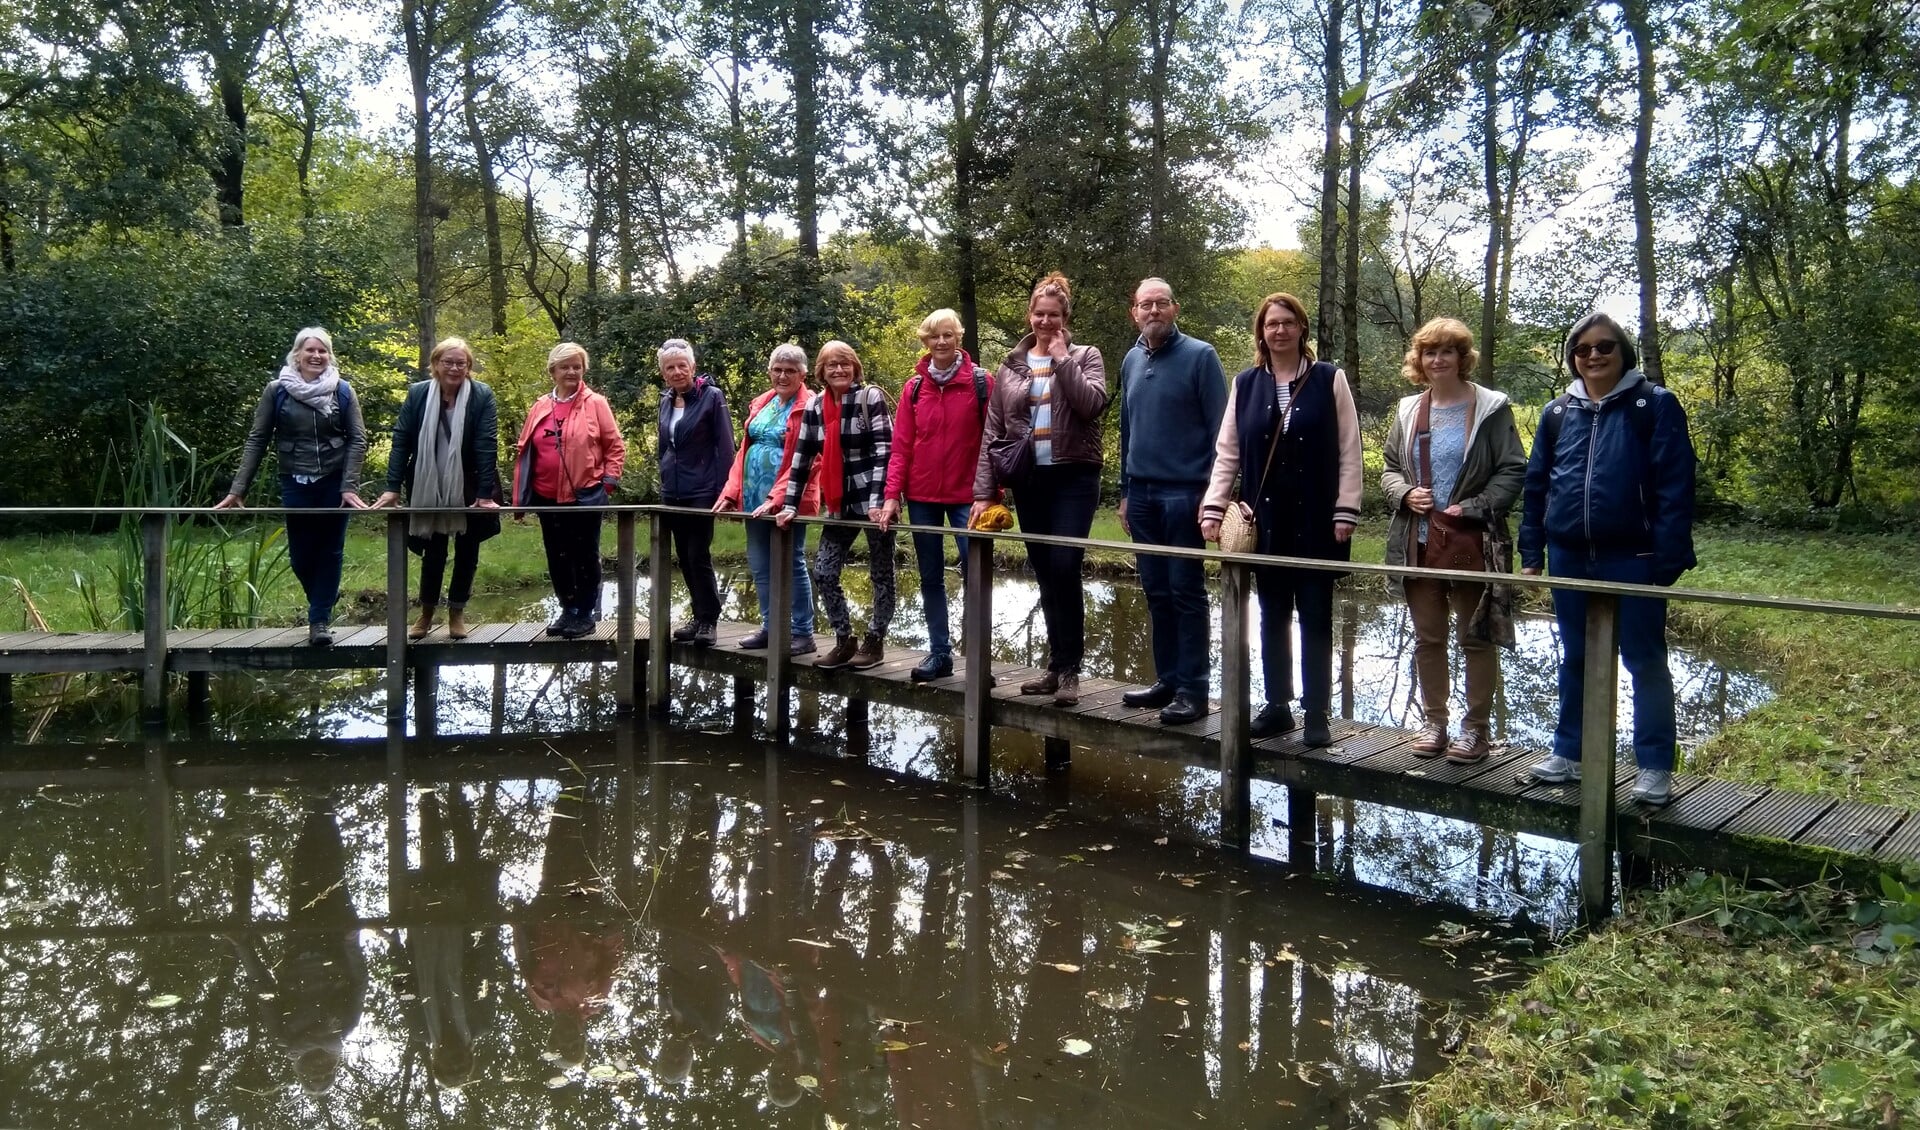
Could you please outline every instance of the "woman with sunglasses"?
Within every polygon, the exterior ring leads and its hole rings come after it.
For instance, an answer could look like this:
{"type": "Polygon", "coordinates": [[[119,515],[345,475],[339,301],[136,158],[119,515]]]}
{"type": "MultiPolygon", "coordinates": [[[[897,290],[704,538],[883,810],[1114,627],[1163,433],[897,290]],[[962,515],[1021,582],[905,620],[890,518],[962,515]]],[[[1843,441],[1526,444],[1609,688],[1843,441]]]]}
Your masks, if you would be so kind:
{"type": "MultiPolygon", "coordinates": [[[[1578,321],[1566,339],[1564,357],[1576,378],[1542,413],[1525,479],[1519,546],[1523,574],[1539,575],[1545,567],[1556,577],[1668,586],[1696,562],[1691,536],[1696,463],[1685,412],[1675,396],[1640,373],[1634,340],[1609,316],[1595,312],[1578,321]]],[[[1629,597],[1619,600],[1618,617],[1620,655],[1633,681],[1633,744],[1638,771],[1632,798],[1649,807],[1669,801],[1677,741],[1673,684],[1667,662],[1665,600],[1629,597]]],[[[1579,780],[1587,602],[1585,593],[1555,590],[1553,596],[1563,654],[1559,668],[1559,712],[1550,755],[1533,767],[1532,777],[1547,784],[1579,780]]]]}

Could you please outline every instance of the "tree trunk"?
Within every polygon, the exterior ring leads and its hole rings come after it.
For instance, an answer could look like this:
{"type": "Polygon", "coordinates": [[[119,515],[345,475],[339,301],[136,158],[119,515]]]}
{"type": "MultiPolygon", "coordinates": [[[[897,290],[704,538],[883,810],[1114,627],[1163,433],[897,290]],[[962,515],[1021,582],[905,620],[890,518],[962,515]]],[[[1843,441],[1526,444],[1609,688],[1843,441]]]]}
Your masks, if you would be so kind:
{"type": "Polygon", "coordinates": [[[741,59],[745,49],[739,8],[733,7],[729,25],[731,78],[727,91],[729,122],[729,166],[732,179],[730,206],[735,229],[735,253],[744,256],[747,245],[747,203],[750,187],[751,168],[748,157],[748,140],[746,133],[741,59]]]}
{"type": "MultiPolygon", "coordinates": [[[[1360,313],[1360,260],[1363,211],[1362,171],[1365,159],[1364,118],[1365,101],[1364,97],[1355,100],[1349,112],[1346,164],[1347,179],[1345,212],[1346,228],[1344,239],[1344,283],[1341,300],[1342,328],[1342,359],[1350,382],[1358,382],[1361,366],[1359,335],[1360,313]]],[[[1354,0],[1353,12],[1359,63],[1358,81],[1364,85],[1370,78],[1370,37],[1361,0],[1354,0]]]]}
{"type": "Polygon", "coordinates": [[[1657,73],[1651,27],[1647,18],[1646,0],[1622,0],[1621,9],[1634,44],[1637,65],[1638,111],[1636,135],[1630,163],[1630,188],[1635,225],[1635,250],[1640,292],[1640,350],[1642,371],[1654,384],[1664,384],[1661,332],[1658,317],[1658,285],[1654,221],[1648,166],[1657,106],[1657,73]]]}
{"type": "Polygon", "coordinates": [[[818,349],[827,318],[820,295],[820,165],[824,147],[821,130],[819,31],[820,19],[816,0],[795,0],[788,29],[787,53],[794,107],[793,163],[795,198],[794,216],[802,276],[794,320],[799,342],[810,354],[818,349]]]}
{"type": "Polygon", "coordinates": [[[414,214],[416,241],[416,275],[418,350],[419,371],[424,375],[428,369],[428,358],[436,338],[437,306],[437,268],[434,221],[430,70],[437,32],[436,10],[430,0],[403,0],[402,18],[413,105],[414,177],[414,214]]]}
{"type": "Polygon", "coordinates": [[[1168,154],[1168,107],[1172,52],[1177,42],[1178,28],[1182,10],[1178,0],[1152,0],[1143,7],[1150,17],[1151,54],[1149,74],[1150,113],[1150,183],[1148,229],[1149,273],[1158,277],[1168,270],[1169,255],[1166,243],[1166,218],[1171,206],[1171,177],[1168,154]]]}
{"type": "Polygon", "coordinates": [[[1497,35],[1489,30],[1480,61],[1480,78],[1483,173],[1488,209],[1487,242],[1483,262],[1481,326],[1479,338],[1480,360],[1475,379],[1480,384],[1491,386],[1498,325],[1498,283],[1503,211],[1498,159],[1499,124],[1497,35]]]}
{"type": "Polygon", "coordinates": [[[220,224],[224,227],[239,227],[244,225],[244,182],[247,142],[247,111],[244,79],[223,69],[215,81],[223,115],[230,132],[222,146],[215,175],[215,190],[220,224]]]}
{"type": "Polygon", "coordinates": [[[469,53],[463,60],[463,111],[481,190],[489,288],[490,329],[495,336],[504,336],[507,330],[508,290],[500,221],[498,181],[494,165],[495,157],[479,117],[478,98],[482,86],[472,57],[469,53]]]}
{"type": "Polygon", "coordinates": [[[275,32],[281,46],[293,86],[293,91],[301,106],[300,131],[300,143],[295,160],[298,193],[301,201],[303,229],[310,230],[317,213],[317,206],[312,194],[310,176],[318,128],[318,112],[317,98],[309,88],[283,27],[276,27],[275,32]]]}
{"type": "Polygon", "coordinates": [[[1317,354],[1325,359],[1336,353],[1332,324],[1338,294],[1339,256],[1338,231],[1341,163],[1340,134],[1343,115],[1341,97],[1345,87],[1342,57],[1344,13],[1344,0],[1329,0],[1325,25],[1323,71],[1324,78],[1322,180],[1320,196],[1320,223],[1319,274],[1315,321],[1317,354]]]}

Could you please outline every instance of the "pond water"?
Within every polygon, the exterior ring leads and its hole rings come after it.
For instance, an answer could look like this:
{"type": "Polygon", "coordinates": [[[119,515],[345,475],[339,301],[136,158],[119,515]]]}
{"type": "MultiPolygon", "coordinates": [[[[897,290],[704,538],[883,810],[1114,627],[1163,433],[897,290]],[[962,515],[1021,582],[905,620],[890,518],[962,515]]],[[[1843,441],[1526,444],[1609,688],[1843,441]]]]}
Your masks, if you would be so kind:
{"type": "MultiPolygon", "coordinates": [[[[48,679],[23,682],[0,791],[0,1125],[484,1126],[567,1125],[1007,1127],[1367,1124],[1405,1108],[1405,1085],[1440,1068],[1453,1030],[1575,906],[1573,845],[1321,795],[1307,857],[1290,859],[1284,788],[1256,785],[1256,844],[1246,860],[1195,847],[1217,829],[1218,779],[1206,770],[1114,749],[1075,748],[1070,772],[1050,771],[1034,737],[996,729],[991,793],[951,787],[958,725],[917,711],[794,691],[791,747],[777,750],[755,734],[759,689],[676,668],[671,724],[616,720],[611,669],[582,665],[447,668],[391,730],[377,672],[294,673],[216,678],[208,716],[147,736],[132,723],[128,691],[73,696],[48,679]]],[[[1343,714],[1403,726],[1412,719],[1410,629],[1398,605],[1352,596],[1336,609],[1343,714]]],[[[1765,678],[1710,655],[1674,651],[1684,734],[1694,741],[1768,697],[1765,678]]],[[[1526,620],[1495,715],[1499,738],[1537,744],[1552,723],[1552,622],[1526,620]]],[[[1145,607],[1130,584],[1089,580],[1089,672],[1147,681],[1145,607]]],[[[1014,575],[996,589],[995,658],[1027,661],[1041,645],[1030,582],[1014,575]]],[[[893,641],[924,641],[916,593],[904,592],[893,641]]],[[[729,581],[729,617],[749,618],[752,596],[739,577],[729,581]]],[[[541,615],[538,606],[473,609],[477,618],[541,615]]]]}

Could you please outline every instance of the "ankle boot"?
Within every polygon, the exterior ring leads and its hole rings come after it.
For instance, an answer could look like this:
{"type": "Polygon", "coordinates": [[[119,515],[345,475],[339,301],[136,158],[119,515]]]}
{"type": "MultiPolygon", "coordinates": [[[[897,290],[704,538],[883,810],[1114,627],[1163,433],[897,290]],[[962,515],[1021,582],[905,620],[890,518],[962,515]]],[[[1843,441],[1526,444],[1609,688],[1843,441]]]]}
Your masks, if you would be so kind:
{"type": "Polygon", "coordinates": [[[450,609],[448,624],[448,634],[451,639],[460,640],[466,638],[469,633],[464,620],[464,608],[455,607],[450,609]]]}
{"type": "Polygon", "coordinates": [[[857,651],[855,637],[850,634],[837,634],[835,646],[825,655],[815,662],[814,667],[823,670],[836,670],[846,667],[855,656],[857,651]]]}
{"type": "Polygon", "coordinates": [[[416,641],[422,639],[432,631],[434,622],[436,606],[432,604],[422,604],[418,617],[408,629],[408,639],[416,641]]]}
{"type": "Polygon", "coordinates": [[[863,639],[859,648],[851,658],[850,665],[853,669],[862,670],[879,665],[884,660],[884,641],[878,634],[868,633],[863,639]]]}
{"type": "Polygon", "coordinates": [[[1302,741],[1307,747],[1319,748],[1333,745],[1330,727],[1330,719],[1327,711],[1309,709],[1306,713],[1306,718],[1302,734],[1302,741]]]}

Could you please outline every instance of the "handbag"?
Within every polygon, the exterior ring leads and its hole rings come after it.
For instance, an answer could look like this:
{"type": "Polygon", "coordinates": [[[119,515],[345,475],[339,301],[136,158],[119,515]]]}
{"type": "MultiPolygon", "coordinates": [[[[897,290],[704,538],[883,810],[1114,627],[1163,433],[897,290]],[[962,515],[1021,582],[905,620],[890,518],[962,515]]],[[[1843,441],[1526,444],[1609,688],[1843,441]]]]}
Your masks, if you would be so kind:
{"type": "Polygon", "coordinates": [[[989,465],[998,483],[1016,488],[1025,483],[1033,471],[1034,455],[1030,419],[1008,421],[1009,432],[990,442],[987,451],[989,465]]]}
{"type": "MultiPolygon", "coordinates": [[[[1425,515],[1429,530],[1424,552],[1418,552],[1418,521],[1409,524],[1409,539],[1413,540],[1418,563],[1424,567],[1476,572],[1488,570],[1485,539],[1486,525],[1478,519],[1451,516],[1436,506],[1425,515]]],[[[1430,393],[1423,393],[1417,413],[1414,442],[1418,457],[1418,485],[1431,490],[1432,474],[1430,457],[1431,437],[1430,393]]]]}
{"type": "MultiPolygon", "coordinates": [[[[1251,505],[1243,500],[1236,500],[1229,503],[1221,519],[1218,542],[1223,552],[1238,554],[1250,554],[1256,552],[1258,541],[1258,529],[1256,513],[1251,505]]],[[[1255,494],[1263,486],[1277,450],[1277,442],[1284,428],[1284,421],[1277,421],[1261,475],[1255,482],[1255,494]]]]}

